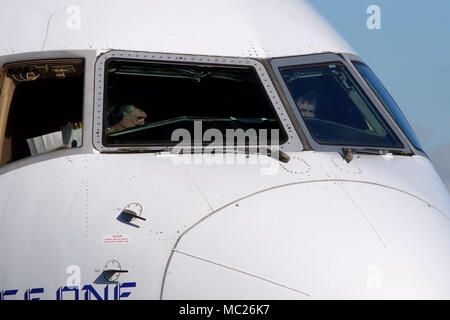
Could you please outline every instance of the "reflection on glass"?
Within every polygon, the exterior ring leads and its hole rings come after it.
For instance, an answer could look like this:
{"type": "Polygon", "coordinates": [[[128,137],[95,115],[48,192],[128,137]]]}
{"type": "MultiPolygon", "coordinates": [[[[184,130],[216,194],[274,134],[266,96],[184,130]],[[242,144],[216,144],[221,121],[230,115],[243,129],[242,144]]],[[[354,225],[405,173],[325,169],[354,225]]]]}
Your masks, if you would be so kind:
{"type": "Polygon", "coordinates": [[[416,148],[423,151],[423,149],[414,132],[412,128],[400,110],[398,106],[392,97],[383,85],[370,68],[366,65],[362,63],[358,62],[353,62],[355,66],[366,81],[372,89],[376,94],[380,100],[388,110],[396,122],[400,127],[411,142],[416,148]]]}

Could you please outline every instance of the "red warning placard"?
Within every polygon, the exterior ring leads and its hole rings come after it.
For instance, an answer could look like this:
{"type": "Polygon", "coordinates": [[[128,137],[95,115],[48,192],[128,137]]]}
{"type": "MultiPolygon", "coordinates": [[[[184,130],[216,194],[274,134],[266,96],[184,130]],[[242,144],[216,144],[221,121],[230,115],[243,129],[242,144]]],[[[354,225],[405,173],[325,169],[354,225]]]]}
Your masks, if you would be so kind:
{"type": "Polygon", "coordinates": [[[130,242],[131,241],[131,237],[130,235],[116,234],[111,234],[107,235],[104,235],[103,240],[103,244],[125,244],[130,242]]]}

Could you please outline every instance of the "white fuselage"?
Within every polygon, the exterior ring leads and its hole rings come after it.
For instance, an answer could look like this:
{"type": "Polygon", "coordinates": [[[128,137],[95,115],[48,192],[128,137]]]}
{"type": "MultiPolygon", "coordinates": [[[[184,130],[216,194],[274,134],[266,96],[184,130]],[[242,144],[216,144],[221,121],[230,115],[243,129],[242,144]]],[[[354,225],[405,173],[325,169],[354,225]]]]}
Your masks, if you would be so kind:
{"type": "Polygon", "coordinates": [[[49,13],[35,32],[44,38],[42,43],[20,42],[13,49],[15,35],[2,36],[2,44],[9,40],[8,49],[0,49],[0,65],[33,60],[80,58],[85,60],[83,110],[83,146],[29,157],[0,166],[0,299],[331,299],[450,298],[450,202],[448,193],[426,155],[420,151],[408,156],[354,154],[350,163],[338,152],[307,148],[302,137],[291,127],[295,120],[272,73],[262,69],[274,92],[271,101],[279,103],[278,115],[289,115],[282,124],[290,130],[291,147],[280,147],[291,159],[287,163],[259,154],[230,154],[229,162],[217,163],[221,155],[201,154],[174,154],[168,151],[118,152],[103,149],[97,133],[102,129],[101,117],[103,89],[96,86],[104,71],[96,62],[112,52],[134,55],[142,60],[170,59],[162,55],[179,54],[211,59],[204,63],[220,64],[220,57],[230,65],[233,59],[254,62],[263,69],[271,68],[270,59],[291,56],[313,56],[326,52],[337,54],[354,54],[351,48],[303,1],[151,1],[126,2],[114,1],[81,1],[69,10],[65,8],[49,13]],[[146,219],[124,219],[123,211],[130,208],[146,219]],[[80,25],[74,24],[76,10],[80,10],[80,25]]]}

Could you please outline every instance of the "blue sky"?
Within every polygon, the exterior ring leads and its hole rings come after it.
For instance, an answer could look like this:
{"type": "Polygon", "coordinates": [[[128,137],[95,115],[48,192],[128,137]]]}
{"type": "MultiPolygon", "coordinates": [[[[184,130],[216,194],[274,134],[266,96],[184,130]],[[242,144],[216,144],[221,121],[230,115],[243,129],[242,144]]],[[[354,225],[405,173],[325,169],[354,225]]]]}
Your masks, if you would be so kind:
{"type": "Polygon", "coordinates": [[[450,0],[417,1],[397,0],[308,0],[312,5],[338,30],[353,48],[375,72],[393,96],[414,128],[423,146],[432,159],[440,175],[450,190],[450,0]],[[370,5],[378,5],[381,10],[381,30],[368,30],[366,22],[369,15],[365,12],[370,5]]]}

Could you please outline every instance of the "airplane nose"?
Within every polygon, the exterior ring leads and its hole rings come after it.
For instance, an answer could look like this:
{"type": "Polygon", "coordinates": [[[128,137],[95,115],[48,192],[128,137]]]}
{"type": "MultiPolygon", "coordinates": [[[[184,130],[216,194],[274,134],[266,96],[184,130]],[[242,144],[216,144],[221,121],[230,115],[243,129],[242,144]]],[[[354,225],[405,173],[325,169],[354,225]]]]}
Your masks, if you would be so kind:
{"type": "Polygon", "coordinates": [[[450,298],[450,279],[448,272],[450,265],[450,224],[448,208],[437,208],[419,197],[397,189],[362,183],[342,183],[342,189],[365,218],[385,248],[380,256],[379,270],[382,281],[378,292],[382,298],[450,298]]]}
{"type": "Polygon", "coordinates": [[[331,182],[302,183],[271,189],[237,201],[216,212],[183,235],[175,249],[166,275],[163,298],[175,298],[192,297],[198,298],[293,299],[311,298],[316,299],[409,299],[450,298],[450,226],[447,212],[441,211],[417,196],[386,186],[356,182],[331,182]]]}

